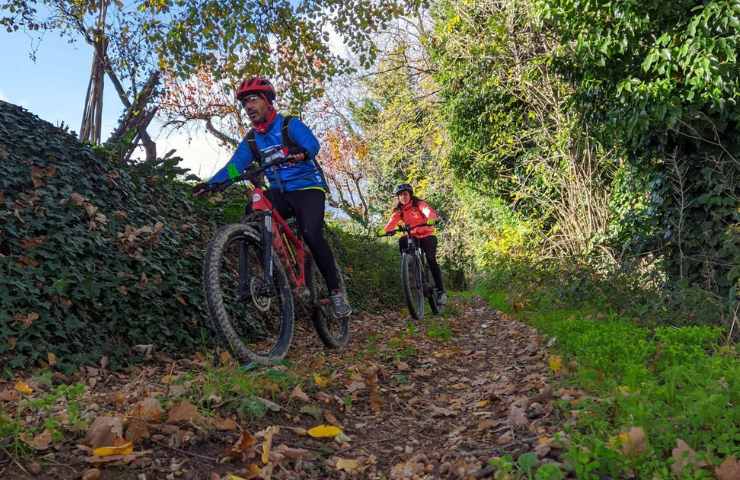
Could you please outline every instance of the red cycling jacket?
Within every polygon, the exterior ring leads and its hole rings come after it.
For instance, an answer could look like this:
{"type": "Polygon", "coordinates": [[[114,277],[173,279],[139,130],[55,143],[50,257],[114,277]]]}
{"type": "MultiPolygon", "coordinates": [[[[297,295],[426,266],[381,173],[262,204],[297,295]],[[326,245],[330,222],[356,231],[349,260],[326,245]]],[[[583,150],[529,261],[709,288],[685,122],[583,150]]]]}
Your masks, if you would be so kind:
{"type": "MultiPolygon", "coordinates": [[[[385,232],[388,233],[396,228],[400,222],[410,227],[417,226],[426,223],[430,220],[436,220],[438,216],[435,210],[430,207],[424,200],[417,200],[415,206],[413,200],[402,206],[401,211],[394,209],[392,216],[384,228],[385,232]]],[[[430,236],[434,234],[434,227],[428,226],[422,226],[411,231],[411,235],[416,238],[422,238],[430,236]]]]}

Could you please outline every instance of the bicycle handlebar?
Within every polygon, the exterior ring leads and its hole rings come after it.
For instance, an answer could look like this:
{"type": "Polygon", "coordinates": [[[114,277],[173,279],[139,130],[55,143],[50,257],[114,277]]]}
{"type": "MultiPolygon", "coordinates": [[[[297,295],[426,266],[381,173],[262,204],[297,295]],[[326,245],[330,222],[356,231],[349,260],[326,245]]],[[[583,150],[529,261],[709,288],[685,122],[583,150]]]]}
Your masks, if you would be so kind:
{"type": "Polygon", "coordinates": [[[433,227],[434,225],[426,223],[421,224],[411,227],[405,226],[401,226],[393,230],[382,235],[378,235],[378,237],[392,236],[400,232],[409,233],[417,228],[428,226],[433,227]]]}
{"type": "Polygon", "coordinates": [[[240,181],[247,180],[254,181],[254,179],[268,169],[282,164],[294,161],[303,161],[307,159],[304,153],[299,153],[278,157],[274,154],[267,157],[266,161],[256,168],[250,168],[238,176],[212,186],[210,190],[221,191],[240,181]],[[276,156],[277,158],[271,159],[276,156]]]}

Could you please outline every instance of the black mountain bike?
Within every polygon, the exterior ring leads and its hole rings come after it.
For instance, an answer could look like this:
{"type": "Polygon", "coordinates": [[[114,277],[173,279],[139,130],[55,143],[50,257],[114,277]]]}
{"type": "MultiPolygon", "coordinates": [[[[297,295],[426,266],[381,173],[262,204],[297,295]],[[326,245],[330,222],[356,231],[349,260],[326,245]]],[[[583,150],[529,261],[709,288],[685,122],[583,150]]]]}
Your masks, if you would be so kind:
{"type": "Polygon", "coordinates": [[[425,312],[424,303],[426,297],[433,314],[439,314],[442,307],[438,304],[435,286],[425,255],[416,239],[409,234],[416,228],[429,225],[423,224],[414,227],[401,226],[383,236],[391,236],[397,233],[405,233],[407,237],[407,247],[401,254],[401,278],[407,305],[411,316],[417,320],[422,320],[425,312]]]}

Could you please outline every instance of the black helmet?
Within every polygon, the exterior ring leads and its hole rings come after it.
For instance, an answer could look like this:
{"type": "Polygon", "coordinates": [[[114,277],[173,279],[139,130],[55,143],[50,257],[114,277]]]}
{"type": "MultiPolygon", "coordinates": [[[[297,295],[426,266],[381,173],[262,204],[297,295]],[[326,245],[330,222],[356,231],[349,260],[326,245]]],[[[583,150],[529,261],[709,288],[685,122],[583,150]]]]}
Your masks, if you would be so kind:
{"type": "Polygon", "coordinates": [[[403,184],[398,185],[395,191],[394,195],[398,195],[402,192],[406,191],[413,195],[413,187],[409,184],[405,183],[401,183],[403,184]]]}

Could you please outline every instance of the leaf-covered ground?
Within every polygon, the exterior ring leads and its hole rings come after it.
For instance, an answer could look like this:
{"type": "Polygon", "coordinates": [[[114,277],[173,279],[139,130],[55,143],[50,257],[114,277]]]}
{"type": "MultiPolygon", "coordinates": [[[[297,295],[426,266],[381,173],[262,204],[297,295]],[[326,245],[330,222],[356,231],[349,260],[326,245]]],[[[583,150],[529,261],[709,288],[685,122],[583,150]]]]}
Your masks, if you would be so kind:
{"type": "Polygon", "coordinates": [[[198,355],[192,358],[169,358],[143,345],[140,353],[150,359],[124,372],[111,372],[103,366],[86,368],[71,377],[49,372],[0,384],[0,411],[6,414],[0,425],[0,478],[206,479],[245,478],[382,478],[401,479],[448,478],[453,479],[490,478],[489,458],[528,452],[540,462],[557,462],[562,421],[553,406],[554,399],[575,400],[579,392],[548,387],[548,375],[561,367],[546,355],[544,343],[533,329],[491,309],[478,299],[457,299],[445,316],[410,325],[405,314],[359,315],[354,318],[352,347],[340,353],[326,352],[309,327],[301,326],[285,365],[251,370],[236,368],[228,354],[198,355]]]}

